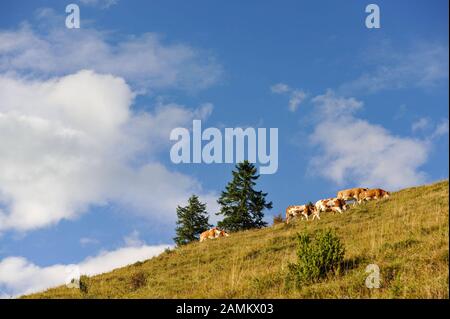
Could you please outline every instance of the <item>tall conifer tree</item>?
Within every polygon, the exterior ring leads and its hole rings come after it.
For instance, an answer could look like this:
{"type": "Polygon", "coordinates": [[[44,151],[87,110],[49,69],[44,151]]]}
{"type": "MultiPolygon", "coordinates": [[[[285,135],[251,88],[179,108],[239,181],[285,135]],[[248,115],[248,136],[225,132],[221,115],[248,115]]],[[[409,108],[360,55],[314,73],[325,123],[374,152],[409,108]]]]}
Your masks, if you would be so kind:
{"type": "Polygon", "coordinates": [[[267,225],[263,220],[264,215],[263,210],[272,208],[272,202],[266,202],[267,193],[254,190],[258,177],[255,165],[246,160],[236,166],[236,171],[232,171],[233,177],[232,181],[226,186],[225,192],[223,191],[218,201],[221,208],[217,215],[224,215],[224,219],[218,223],[218,226],[228,231],[236,231],[245,230],[253,228],[261,228],[267,225]]]}

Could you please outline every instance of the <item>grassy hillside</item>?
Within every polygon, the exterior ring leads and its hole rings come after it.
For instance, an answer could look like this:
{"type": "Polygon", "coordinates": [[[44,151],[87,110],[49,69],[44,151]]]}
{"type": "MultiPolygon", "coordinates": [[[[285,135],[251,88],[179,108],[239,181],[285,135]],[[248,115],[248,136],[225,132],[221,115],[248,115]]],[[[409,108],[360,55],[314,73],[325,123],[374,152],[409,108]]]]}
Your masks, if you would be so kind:
{"type": "Polygon", "coordinates": [[[289,225],[281,224],[263,229],[233,234],[229,237],[191,245],[165,253],[152,259],[89,278],[87,292],[60,287],[29,296],[33,298],[448,298],[449,226],[448,180],[430,185],[407,189],[394,193],[390,199],[362,204],[340,215],[323,213],[320,221],[298,221],[289,225]],[[305,231],[312,232],[332,227],[345,245],[345,268],[340,274],[298,290],[291,288],[286,278],[288,264],[296,259],[296,234],[305,231]],[[368,264],[378,264],[381,274],[381,289],[368,289],[365,285],[365,269],[368,264]]]}

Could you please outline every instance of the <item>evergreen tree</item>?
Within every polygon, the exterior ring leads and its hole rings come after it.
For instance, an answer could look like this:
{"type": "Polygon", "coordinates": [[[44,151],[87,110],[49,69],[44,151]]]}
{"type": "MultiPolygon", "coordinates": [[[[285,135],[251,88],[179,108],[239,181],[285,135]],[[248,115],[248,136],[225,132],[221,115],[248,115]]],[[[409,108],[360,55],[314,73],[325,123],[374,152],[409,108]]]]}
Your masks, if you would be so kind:
{"type": "Polygon", "coordinates": [[[200,202],[198,196],[192,195],[188,201],[188,205],[184,207],[178,206],[176,210],[178,219],[177,222],[176,235],[177,235],[174,239],[175,243],[179,246],[195,241],[199,240],[199,234],[206,230],[211,226],[208,221],[208,218],[206,210],[206,204],[200,202]]]}
{"type": "Polygon", "coordinates": [[[254,228],[262,228],[268,224],[262,220],[264,216],[263,209],[272,209],[272,202],[266,202],[267,193],[260,191],[255,191],[256,180],[260,177],[256,173],[256,166],[246,160],[236,166],[237,170],[232,172],[233,178],[231,182],[226,186],[226,190],[222,192],[218,202],[221,208],[217,215],[224,215],[224,219],[218,223],[218,226],[228,231],[236,231],[254,228]]]}

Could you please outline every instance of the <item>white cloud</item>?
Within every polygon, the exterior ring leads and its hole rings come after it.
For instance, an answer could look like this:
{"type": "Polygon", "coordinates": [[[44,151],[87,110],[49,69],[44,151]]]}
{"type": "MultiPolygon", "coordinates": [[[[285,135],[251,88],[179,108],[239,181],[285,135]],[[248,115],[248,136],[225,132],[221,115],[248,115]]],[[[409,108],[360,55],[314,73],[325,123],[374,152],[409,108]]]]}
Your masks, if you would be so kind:
{"type": "Polygon", "coordinates": [[[116,5],[119,1],[120,0],[80,0],[80,4],[81,3],[88,6],[99,7],[102,9],[106,9],[111,7],[112,6],[116,5]]]}
{"type": "Polygon", "coordinates": [[[411,128],[412,131],[414,132],[427,129],[430,125],[430,119],[428,118],[421,118],[416,121],[412,123],[411,128]]]}
{"type": "Polygon", "coordinates": [[[344,116],[351,115],[355,113],[363,107],[363,102],[360,101],[352,97],[348,98],[338,96],[331,90],[327,90],[324,95],[319,95],[313,98],[312,101],[316,105],[318,113],[316,112],[317,115],[323,118],[329,119],[334,118],[339,118],[344,116]]]}
{"type": "Polygon", "coordinates": [[[69,281],[73,277],[77,277],[75,270],[79,270],[79,274],[94,275],[110,271],[114,269],[128,265],[138,261],[142,261],[158,255],[167,248],[171,248],[173,245],[157,245],[153,246],[145,245],[124,247],[111,251],[102,251],[97,255],[92,257],[88,257],[78,264],[58,264],[49,266],[41,267],[22,257],[8,257],[0,261],[0,286],[4,291],[0,298],[6,298],[9,296],[17,296],[42,291],[49,288],[64,284],[69,281]]]}
{"type": "Polygon", "coordinates": [[[427,161],[429,146],[428,142],[407,137],[395,136],[383,127],[355,117],[354,113],[362,107],[362,103],[353,98],[343,98],[335,95],[331,90],[326,93],[316,97],[312,100],[316,107],[317,124],[310,137],[311,143],[319,149],[319,153],[310,160],[311,167],[317,174],[330,180],[340,185],[376,187],[380,187],[392,190],[421,183],[427,179],[424,173],[419,168],[427,161]]]}
{"type": "Polygon", "coordinates": [[[357,78],[342,85],[339,90],[342,93],[347,94],[364,92],[369,93],[374,93],[383,90],[387,90],[407,88],[415,88],[428,89],[444,83],[448,81],[449,67],[449,56],[448,45],[437,43],[425,42],[409,47],[405,53],[388,46],[383,46],[366,53],[373,56],[372,62],[365,66],[367,71],[357,78]]]}
{"type": "Polygon", "coordinates": [[[98,240],[94,238],[84,237],[82,238],[80,238],[80,244],[83,246],[94,244],[98,244],[99,242],[98,240]]]}
{"type": "Polygon", "coordinates": [[[138,231],[136,230],[135,229],[132,233],[127,236],[124,237],[124,241],[126,246],[130,247],[134,247],[143,245],[145,243],[140,239],[140,235],[138,231]]]}
{"type": "Polygon", "coordinates": [[[449,133],[449,122],[448,118],[444,118],[446,119],[442,119],[440,123],[437,125],[434,131],[431,136],[431,138],[436,138],[447,135],[448,137],[449,133]]]}
{"type": "Polygon", "coordinates": [[[188,176],[170,171],[156,160],[159,151],[168,146],[170,128],[190,125],[192,118],[207,117],[212,107],[209,103],[194,111],[172,104],[167,106],[159,105],[153,113],[131,111],[134,95],[123,79],[108,75],[101,75],[91,71],[81,71],[75,74],[45,81],[32,81],[0,75],[0,161],[0,230],[13,229],[24,231],[43,227],[57,223],[63,219],[74,219],[93,205],[112,203],[125,206],[129,212],[139,214],[155,221],[170,223],[175,219],[175,206],[185,202],[192,193],[196,193],[213,207],[215,200],[214,194],[204,192],[199,182],[188,176]]]}
{"type": "Polygon", "coordinates": [[[295,112],[298,108],[299,105],[306,99],[307,95],[303,90],[294,89],[290,88],[287,84],[282,83],[278,83],[276,84],[271,86],[271,92],[276,94],[280,94],[287,95],[289,98],[289,104],[288,104],[290,112],[295,112]]]}
{"type": "Polygon", "coordinates": [[[435,124],[436,123],[429,118],[421,118],[414,122],[413,121],[411,128],[413,132],[422,131],[427,133],[428,140],[432,140],[449,134],[449,122],[447,118],[442,118],[439,123],[435,124]]]}
{"type": "Polygon", "coordinates": [[[296,90],[292,91],[289,101],[289,110],[293,112],[297,110],[298,106],[304,101],[306,97],[306,93],[303,91],[299,90],[296,90]]]}
{"type": "MultiPolygon", "coordinates": [[[[123,77],[128,82],[136,86],[141,90],[152,90],[166,88],[173,88],[189,90],[198,90],[206,88],[217,82],[223,70],[210,54],[184,44],[163,44],[161,37],[154,33],[148,33],[138,36],[121,37],[115,34],[115,39],[122,39],[118,41],[112,41],[111,33],[101,32],[85,27],[75,31],[53,25],[45,26],[43,31],[38,34],[25,23],[20,29],[11,31],[0,31],[0,72],[15,72],[42,77],[68,75],[83,69],[90,69],[100,73],[105,73],[123,77]]],[[[49,20],[60,18],[54,17],[49,20]]]]}
{"type": "Polygon", "coordinates": [[[278,94],[285,93],[289,92],[291,90],[289,86],[283,83],[278,83],[272,86],[271,87],[271,91],[278,94]]]}

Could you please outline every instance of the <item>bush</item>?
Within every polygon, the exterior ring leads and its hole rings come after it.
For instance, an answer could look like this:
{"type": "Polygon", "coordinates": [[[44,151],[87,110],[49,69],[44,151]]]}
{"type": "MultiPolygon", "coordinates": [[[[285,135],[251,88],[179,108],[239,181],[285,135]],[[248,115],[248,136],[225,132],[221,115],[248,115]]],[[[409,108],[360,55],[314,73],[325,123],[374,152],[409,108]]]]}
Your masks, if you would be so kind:
{"type": "Polygon", "coordinates": [[[293,275],[296,286],[313,283],[318,281],[331,273],[333,274],[338,272],[340,265],[344,259],[345,249],[339,238],[331,230],[327,230],[318,233],[313,240],[309,234],[299,234],[297,240],[297,263],[289,265],[291,275],[293,275]]]}
{"type": "Polygon", "coordinates": [[[144,272],[142,271],[134,273],[131,277],[131,287],[133,291],[145,286],[147,283],[147,274],[144,272]]]}
{"type": "Polygon", "coordinates": [[[275,215],[273,218],[273,225],[277,225],[278,224],[283,223],[283,219],[282,214],[277,214],[279,215],[275,215]]]}
{"type": "Polygon", "coordinates": [[[81,275],[79,279],[79,287],[80,291],[84,294],[87,294],[89,291],[89,277],[85,275],[81,275]]]}

